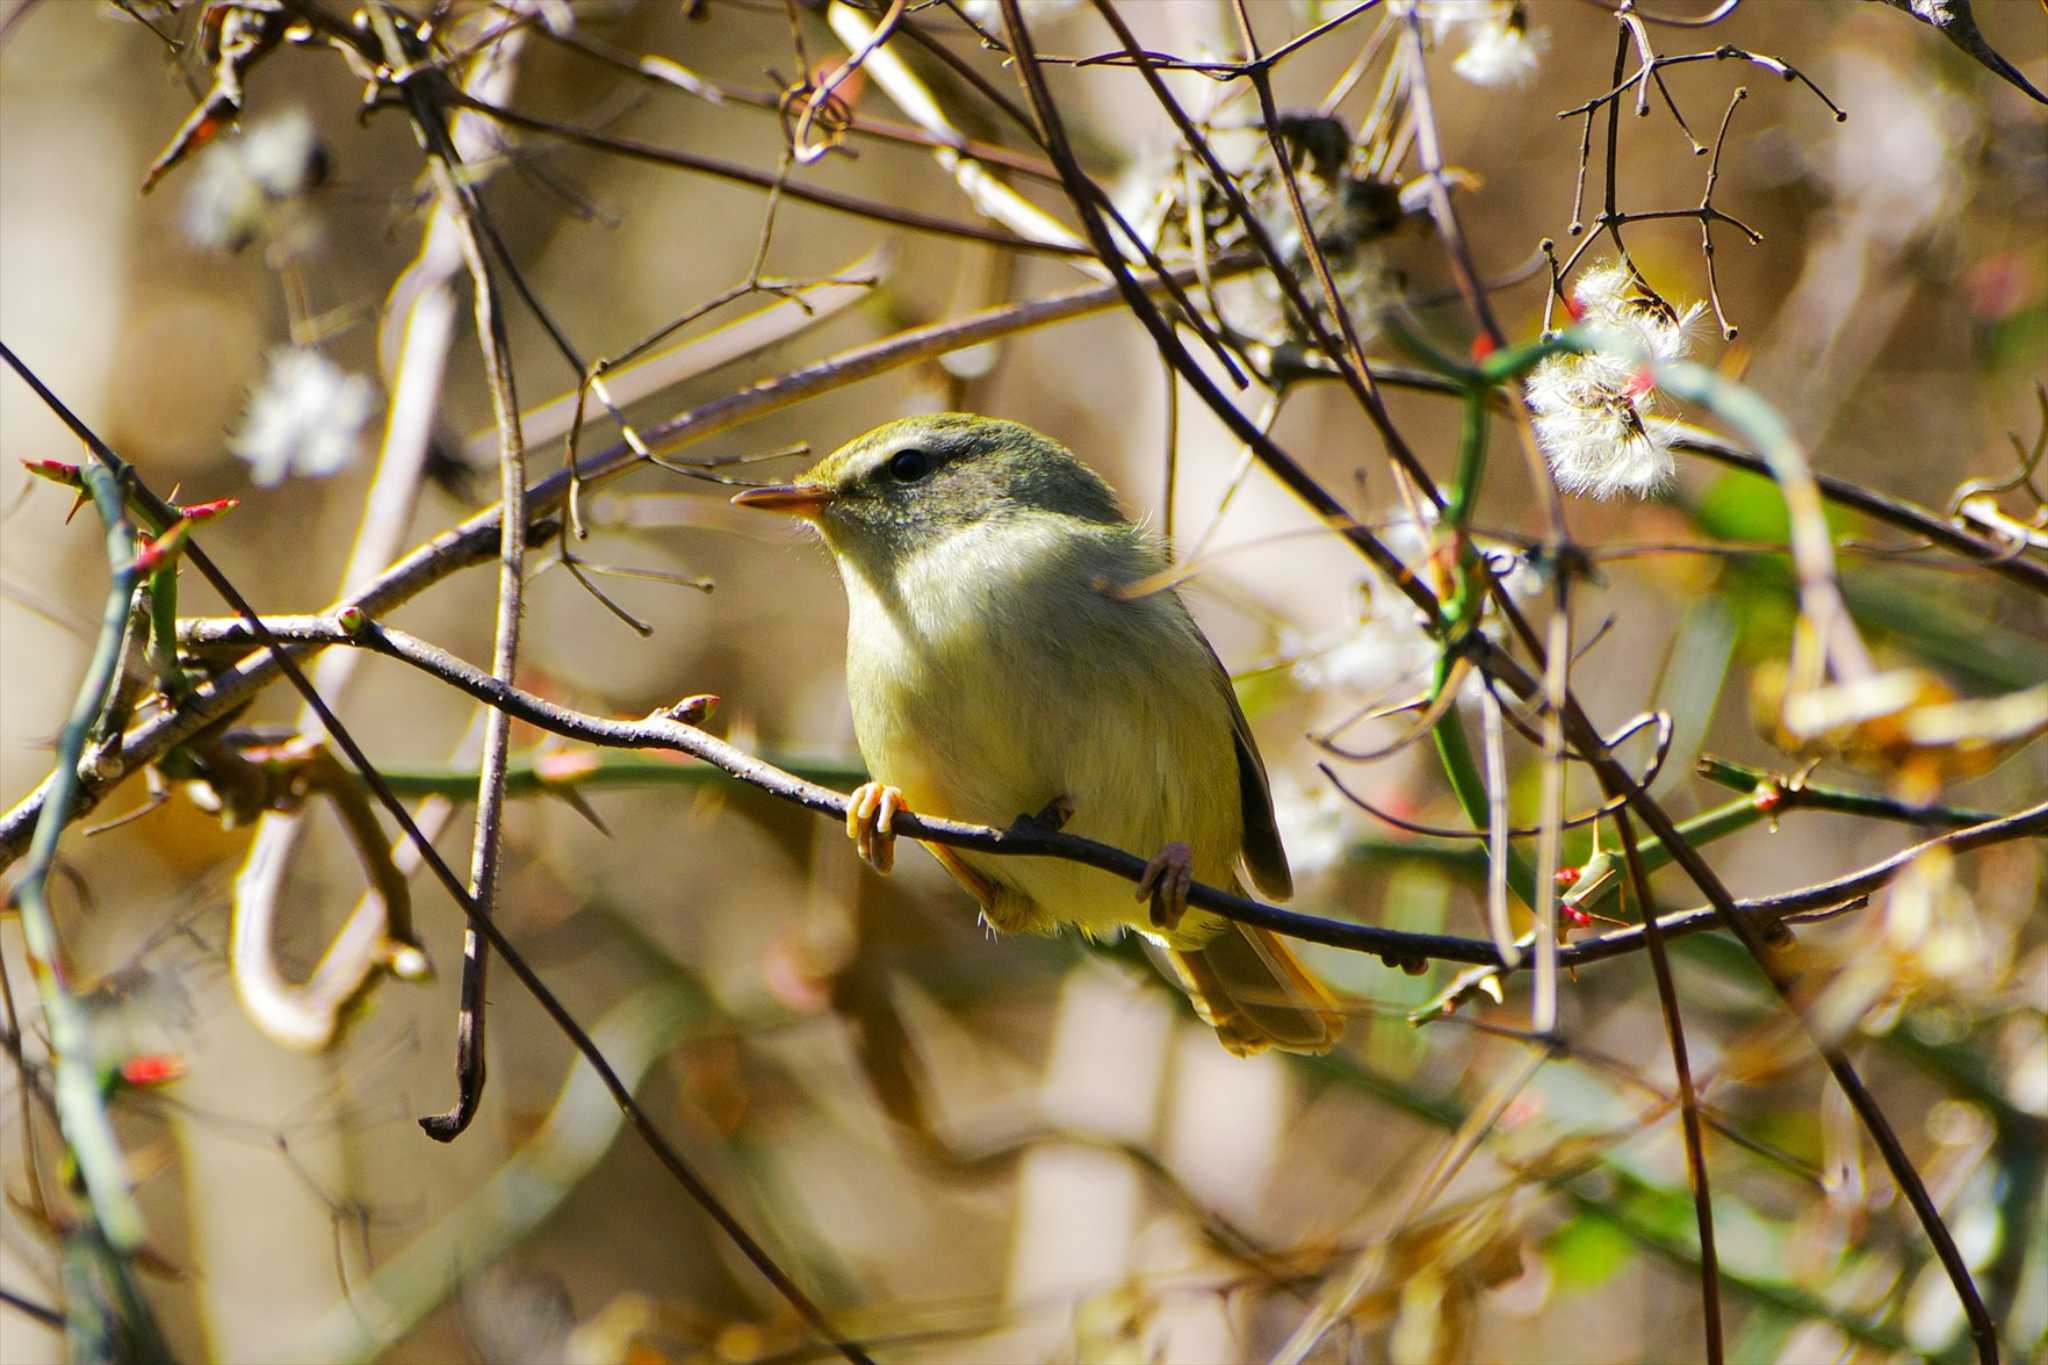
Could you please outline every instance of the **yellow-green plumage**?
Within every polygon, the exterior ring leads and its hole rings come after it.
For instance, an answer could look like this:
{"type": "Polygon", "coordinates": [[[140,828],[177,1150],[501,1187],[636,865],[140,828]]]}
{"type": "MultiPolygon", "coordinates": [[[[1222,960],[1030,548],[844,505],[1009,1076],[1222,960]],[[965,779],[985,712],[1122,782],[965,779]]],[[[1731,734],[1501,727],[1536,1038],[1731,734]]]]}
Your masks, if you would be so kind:
{"type": "MultiPolygon", "coordinates": [[[[1196,879],[1232,888],[1244,877],[1265,894],[1284,897],[1292,887],[1260,761],[1221,664],[1174,592],[1118,593],[1166,566],[1160,545],[1124,518],[1109,487],[1058,444],[1019,424],[955,414],[895,421],[853,442],[811,469],[796,486],[830,491],[813,520],[836,558],[850,605],[846,678],[860,749],[876,779],[900,789],[912,809],[1001,827],[1062,798],[1070,810],[1067,831],[1143,855],[1180,841],[1189,847],[1196,879]]],[[[991,888],[983,911],[998,930],[1045,933],[1069,924],[1093,935],[1133,926],[1167,944],[1198,1003],[1234,1049],[1327,1047],[1342,1021],[1278,939],[1197,910],[1166,931],[1152,925],[1128,882],[1069,861],[953,852],[991,888]]]]}

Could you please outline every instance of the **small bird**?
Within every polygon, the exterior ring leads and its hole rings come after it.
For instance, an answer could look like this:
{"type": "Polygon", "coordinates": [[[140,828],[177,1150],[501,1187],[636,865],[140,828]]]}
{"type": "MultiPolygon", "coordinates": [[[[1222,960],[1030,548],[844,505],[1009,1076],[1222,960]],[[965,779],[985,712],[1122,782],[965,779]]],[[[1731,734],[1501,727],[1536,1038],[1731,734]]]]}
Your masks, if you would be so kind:
{"type": "Polygon", "coordinates": [[[1065,924],[1097,937],[1131,927],[1161,947],[1202,1016],[1231,1052],[1329,1050],[1344,1026],[1336,1004],[1278,936],[1186,905],[1191,880],[1285,898],[1292,884],[1262,761],[1223,664],[1171,589],[1121,593],[1167,567],[1162,543],[1126,519],[1111,488],[1061,444],[1021,424],[961,413],[895,420],[851,442],[789,484],[745,490],[734,504],[797,515],[815,527],[834,557],[849,601],[847,679],[858,744],[874,780],[854,791],[846,824],[861,856],[884,873],[894,864],[894,815],[909,809],[1002,828],[1022,818],[1152,857],[1137,887],[1077,862],[926,846],[1002,933],[1052,933],[1065,924]]]}

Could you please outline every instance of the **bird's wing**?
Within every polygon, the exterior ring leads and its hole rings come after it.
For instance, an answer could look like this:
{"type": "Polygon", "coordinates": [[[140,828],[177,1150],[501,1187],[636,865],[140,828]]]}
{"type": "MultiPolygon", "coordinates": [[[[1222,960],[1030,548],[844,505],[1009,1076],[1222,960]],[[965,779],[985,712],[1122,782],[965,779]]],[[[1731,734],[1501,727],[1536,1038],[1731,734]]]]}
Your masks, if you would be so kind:
{"type": "Polygon", "coordinates": [[[1229,675],[1213,647],[1197,629],[1196,633],[1213,666],[1214,676],[1230,710],[1237,766],[1244,841],[1241,855],[1252,885],[1273,899],[1285,899],[1293,893],[1291,871],[1277,826],[1267,774],[1247,720],[1238,701],[1229,675]]]}

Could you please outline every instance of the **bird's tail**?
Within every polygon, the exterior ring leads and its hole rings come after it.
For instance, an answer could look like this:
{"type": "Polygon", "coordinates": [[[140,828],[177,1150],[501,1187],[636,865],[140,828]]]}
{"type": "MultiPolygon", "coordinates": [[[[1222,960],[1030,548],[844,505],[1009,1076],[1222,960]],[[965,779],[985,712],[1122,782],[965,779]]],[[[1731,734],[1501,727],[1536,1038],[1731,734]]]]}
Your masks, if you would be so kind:
{"type": "Polygon", "coordinates": [[[1236,1055],[1249,1055],[1271,1047],[1297,1053],[1324,1053],[1342,1036],[1345,1020],[1334,998],[1307,970],[1284,940],[1264,928],[1226,922],[1224,930],[1198,950],[1168,949],[1166,953],[1203,1020],[1215,1028],[1222,1044],[1236,1055]]]}

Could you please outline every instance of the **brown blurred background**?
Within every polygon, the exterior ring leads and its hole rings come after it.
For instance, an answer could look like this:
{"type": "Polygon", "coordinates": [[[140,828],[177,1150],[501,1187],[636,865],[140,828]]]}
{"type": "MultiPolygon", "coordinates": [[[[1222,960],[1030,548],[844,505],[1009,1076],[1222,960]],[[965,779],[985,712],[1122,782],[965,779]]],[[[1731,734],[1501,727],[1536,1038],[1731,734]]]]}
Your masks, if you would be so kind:
{"type": "MultiPolygon", "coordinates": [[[[1700,1315],[1678,1128],[1635,1083],[1672,1086],[1655,996],[1637,959],[1566,984],[1565,1034],[1616,1062],[1543,1067],[1428,1215],[1407,1204],[1452,1131],[1531,1055],[1460,1020],[1415,1030],[1401,1016],[1447,983],[1331,951],[1309,955],[1361,1014],[1337,1060],[1231,1059],[1132,953],[987,937],[954,886],[916,854],[887,882],[859,867],[832,825],[730,784],[594,792],[604,832],[561,800],[516,801],[500,921],[582,1020],[646,993],[682,1019],[639,1093],[713,1185],[847,1327],[892,1360],[1264,1359],[1362,1248],[1387,1248],[1373,1294],[1318,1359],[1668,1360],[1697,1353],[1700,1315]],[[1591,1174],[1544,1183],[1593,1150],[1591,1174]]],[[[388,1359],[569,1358],[568,1325],[592,1359],[749,1358],[801,1347],[787,1314],[629,1133],[547,1195],[486,1187],[550,1114],[573,1053],[507,973],[492,981],[491,1087],[476,1128],[444,1148],[411,1122],[449,1103],[459,916],[425,879],[417,908],[438,981],[382,984],[335,1048],[300,1056],[262,1039],[239,1010],[222,958],[232,878],[248,838],[178,797],[133,825],[66,845],[59,919],[80,981],[112,983],[137,1047],[180,1055],[188,1078],[121,1110],[163,1273],[144,1280],[181,1356],[281,1360],[403,1250],[459,1225],[482,1237],[409,1266],[432,1308],[388,1359]]],[[[191,107],[201,67],[105,3],[11,6],[0,53],[0,335],[159,489],[244,502],[204,543],[261,610],[313,612],[334,598],[372,466],[258,489],[226,440],[292,319],[283,275],[296,274],[328,357],[374,379],[384,294],[416,250],[428,196],[400,113],[358,119],[359,83],[328,53],[283,49],[250,76],[247,123],[303,108],[331,159],[328,181],[294,208],[293,238],[229,253],[193,245],[184,223],[207,148],[143,197],[141,174],[191,107]]],[[[2048,341],[2048,140],[2040,110],[1897,11],[1861,3],[1752,4],[1706,35],[1798,64],[1851,116],[1758,69],[1699,62],[1668,78],[1703,141],[1743,84],[1715,203],[1761,231],[1763,246],[1717,231],[1719,285],[1740,354],[1705,328],[1695,357],[1725,364],[1787,411],[1820,468],[1940,507],[1959,480],[2011,469],[2010,431],[2031,440],[2048,341]]],[[[628,716],[713,691],[725,732],[760,752],[856,761],[842,688],[843,605],[824,555],[727,509],[721,489],[648,470],[606,488],[600,511],[646,493],[694,495],[684,527],[597,532],[590,558],[714,579],[714,592],[611,577],[604,588],[656,629],[643,641],[555,568],[532,582],[521,681],[584,710],[628,716]]],[[[1704,949],[1680,960],[1695,1073],[1729,1072],[1713,1101],[1807,1172],[1714,1143],[1723,1259],[1761,1290],[1726,1293],[1729,1336],[1752,1359],[1880,1350],[1799,1306],[1825,1300],[1920,1350],[1952,1348],[1958,1324],[1912,1227],[1826,1097],[1819,1065],[1775,1034],[1755,976],[1704,949]]],[[[1330,794],[1307,739],[1363,700],[1302,646],[1358,629],[1360,565],[1300,507],[1256,472],[1229,511],[1189,600],[1243,688],[1281,797],[1304,910],[1480,936],[1484,888],[1455,857],[1407,848],[1330,794]]],[[[2003,1166],[1986,1127],[2048,1110],[2039,850],[2006,848],[1962,871],[1994,973],[1896,986],[1906,1015],[1857,1045],[1912,1151],[1950,1179],[1946,1206],[1986,1273],[2041,1330],[2039,1172],[2003,1166]]],[[[533,288],[586,357],[615,353],[746,276],[763,224],[760,191],[531,138],[512,140],[483,197],[533,288]]],[[[1070,444],[1158,522],[1167,381],[1143,329],[1117,311],[1003,342],[982,378],[923,364],[833,392],[689,448],[694,457],[833,446],[900,413],[957,406],[1027,421],[1070,444]]],[[[1555,114],[1609,87],[1614,21],[1598,5],[1539,0],[1527,9],[1548,44],[1532,87],[1484,90],[1431,61],[1446,154],[1481,186],[1459,200],[1482,274],[1509,276],[1547,235],[1566,245],[1580,124],[1555,114]]],[[[1747,720],[1752,617],[1716,558],[1618,560],[1582,598],[1582,630],[1614,618],[1580,683],[1603,723],[1674,699],[1712,752],[1783,767],[1747,720]],[[1728,662],[1725,686],[1671,675],[1674,640],[1728,662]]],[[[1086,283],[1073,267],[783,202],[765,264],[774,276],[822,277],[884,242],[894,253],[873,296],[779,346],[634,407],[647,421],[899,328],[1086,283]]],[[[53,487],[0,472],[0,799],[38,783],[87,654],[105,580],[100,542],[53,487]]],[[[539,38],[518,56],[517,107],[773,170],[782,136],[773,113],[663,90],[539,38]]],[[[2042,612],[1976,579],[1845,559],[1876,588],[1908,579],[1921,624],[1871,626],[1898,659],[1974,638],[1956,685],[1985,695],[2041,676],[2042,612]]],[[[799,69],[778,5],[574,4],[576,32],[764,91],[799,69]]],[[[1128,204],[1143,203],[1173,131],[1128,69],[1054,72],[1084,160],[1128,204]]],[[[1909,830],[1807,813],[1716,847],[1715,863],[1741,895],[1782,889],[1858,867],[1910,842],[1909,830]]],[[[448,772],[472,708],[411,671],[370,659],[342,715],[380,763],[448,772]]],[[[1397,509],[1376,438],[1337,386],[1292,394],[1276,433],[1329,486],[1376,518],[1397,509]]],[[[356,862],[323,813],[284,892],[280,959],[303,975],[361,890],[356,862]]],[[[799,178],[964,221],[973,210],[926,152],[862,140],[799,178]]],[[[1723,472],[1685,460],[1672,498],[1569,505],[1583,543],[1693,539],[1723,472]]],[[[1623,207],[1694,205],[1705,168],[1658,104],[1622,129],[1623,207]]],[[[0,1284],[57,1302],[51,1245],[18,1203],[24,1133],[7,1078],[0,1284]]],[[[1174,532],[1184,547],[1212,518],[1238,448],[1184,391],[1174,532]]],[[[476,662],[489,659],[492,581],[473,571],[436,586],[392,620],[476,662]]],[[[1458,821],[1432,756],[1421,748],[1343,774],[1360,791],[1419,820],[1458,821]]],[[[1164,0],[1120,6],[1155,50],[1232,53],[1227,6],[1164,0]]],[[[1635,261],[1669,298],[1705,296],[1696,225],[1677,220],[1630,231],[1635,261]]],[[[75,442],[12,380],[0,384],[0,430],[9,459],[78,458],[75,442]]],[[[438,411],[451,450],[490,421],[474,337],[455,346],[438,411]]],[[[2048,30],[2035,0],[1979,0],[1986,33],[2039,84],[2048,30]]],[[[1430,468],[1449,477],[1458,413],[1440,399],[1393,394],[1392,415],[1430,468]]],[[[1282,105],[1315,102],[1363,41],[1370,18],[1279,68],[1282,105]]],[[[575,382],[530,313],[508,305],[527,406],[575,382]]],[[[1479,521],[1525,535],[1542,529],[1509,433],[1479,521]]],[[[1997,810],[2040,799],[2038,751],[1946,795],[1997,810]]],[[[412,517],[408,546],[463,518],[496,485],[480,467],[468,493],[429,486],[412,517]]],[[[1112,45],[1086,7],[1039,17],[1040,47],[1076,55],[1112,45]]],[[[1414,228],[1390,247],[1418,297],[1450,285],[1435,239],[1414,228]]],[[[1269,47],[1339,8],[1261,0],[1250,8],[1269,47]]],[[[1511,337],[1541,326],[1541,274],[1495,299],[1511,337]]],[[[6,1360],[57,1359],[58,1337],[0,1315],[6,1360]]],[[[1658,788],[1681,815],[1726,799],[1679,766],[1658,788]]],[[[813,62],[845,54],[817,13],[800,15],[813,62]]],[[[249,719],[289,722],[297,701],[276,687],[249,719]]],[[[1012,94],[1013,76],[959,36],[947,39],[1012,94]]],[[[147,12],[182,39],[196,28],[191,6],[147,12]]],[[[594,1091],[561,1112],[601,1126],[610,1106],[594,1091]]],[[[1525,1025],[1525,991],[1476,1017],[1525,1025]]],[[[188,573],[182,611],[223,611],[188,573]]],[[[26,982],[14,928],[0,927],[12,980],[26,982]]],[[[466,866],[466,808],[441,846],[466,866]]],[[[1171,76],[1184,100],[1207,99],[1204,77],[1171,76]]],[[[901,117],[871,85],[859,112],[901,117]]],[[[140,803],[132,782],[94,820],[140,803]]],[[[1018,187],[1067,222],[1056,192],[1018,187]]]]}

